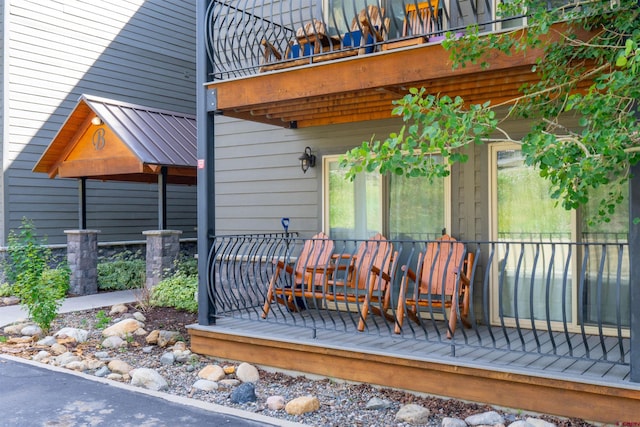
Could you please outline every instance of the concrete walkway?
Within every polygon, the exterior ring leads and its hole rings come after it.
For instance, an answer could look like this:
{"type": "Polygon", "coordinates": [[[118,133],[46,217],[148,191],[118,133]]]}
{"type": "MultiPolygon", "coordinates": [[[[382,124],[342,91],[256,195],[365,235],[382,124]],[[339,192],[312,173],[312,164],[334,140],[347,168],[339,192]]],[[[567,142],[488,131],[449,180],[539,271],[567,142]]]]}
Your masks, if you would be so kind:
{"type": "MultiPolygon", "coordinates": [[[[97,294],[70,298],[65,299],[61,307],[58,311],[60,313],[65,313],[90,309],[105,307],[120,303],[129,303],[137,301],[136,291],[130,290],[124,290],[122,291],[106,292],[97,294]]],[[[28,316],[27,312],[19,305],[0,307],[0,328],[21,319],[26,319],[28,316]]]]}

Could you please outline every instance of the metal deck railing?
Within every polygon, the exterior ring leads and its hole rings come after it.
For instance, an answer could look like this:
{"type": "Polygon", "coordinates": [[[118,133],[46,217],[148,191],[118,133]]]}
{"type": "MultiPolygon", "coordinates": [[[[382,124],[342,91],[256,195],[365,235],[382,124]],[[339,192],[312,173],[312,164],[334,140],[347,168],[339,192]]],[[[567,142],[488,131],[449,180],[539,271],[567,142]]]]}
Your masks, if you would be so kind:
{"type": "MultiPolygon", "coordinates": [[[[631,359],[628,330],[630,322],[628,244],[622,241],[584,241],[579,243],[532,236],[527,240],[464,241],[465,261],[473,254],[472,265],[451,266],[465,272],[471,280],[468,325],[463,325],[461,307],[454,303],[455,311],[437,305],[443,295],[430,291],[422,296],[423,300],[432,302],[417,307],[417,322],[403,316],[402,328],[398,328],[398,310],[409,308],[399,296],[402,283],[406,282],[409,269],[415,270],[418,254],[424,253],[428,244],[437,245],[446,269],[437,270],[436,262],[428,263],[432,277],[447,271],[453,259],[449,247],[440,242],[390,240],[391,245],[380,249],[380,241],[367,241],[373,254],[392,258],[385,268],[389,285],[388,304],[377,283],[382,275],[376,275],[368,302],[372,310],[363,318],[364,289],[348,290],[346,275],[362,271],[357,263],[352,271],[346,266],[360,255],[356,253],[363,242],[355,240],[332,240],[331,258],[313,257],[300,258],[306,240],[288,234],[216,236],[208,260],[209,273],[207,287],[215,318],[233,318],[265,323],[303,327],[312,331],[331,331],[351,333],[358,337],[373,335],[402,340],[453,345],[459,352],[468,347],[629,366],[631,359]],[[296,286],[295,274],[291,274],[297,267],[306,272],[305,283],[321,284],[310,294],[283,294],[296,286]],[[281,290],[280,303],[274,296],[265,314],[265,305],[271,285],[281,290]],[[349,299],[338,297],[351,291],[355,296],[349,299]],[[455,316],[455,332],[450,327],[452,312],[455,316]],[[284,305],[287,295],[291,295],[289,303],[284,305]]],[[[463,281],[456,279],[454,295],[458,294],[463,281]]],[[[412,284],[407,290],[407,295],[414,295],[412,284]]]]}
{"type": "Polygon", "coordinates": [[[443,40],[446,32],[461,33],[470,25],[477,26],[482,33],[523,25],[523,15],[501,19],[496,17],[496,0],[469,1],[465,0],[310,0],[306,1],[288,0],[265,2],[250,0],[212,0],[204,15],[206,50],[211,70],[210,80],[222,80],[256,74],[272,63],[297,64],[312,63],[321,56],[328,58],[340,57],[344,54],[367,54],[383,50],[392,42],[422,38],[423,42],[435,42],[443,40]]]}

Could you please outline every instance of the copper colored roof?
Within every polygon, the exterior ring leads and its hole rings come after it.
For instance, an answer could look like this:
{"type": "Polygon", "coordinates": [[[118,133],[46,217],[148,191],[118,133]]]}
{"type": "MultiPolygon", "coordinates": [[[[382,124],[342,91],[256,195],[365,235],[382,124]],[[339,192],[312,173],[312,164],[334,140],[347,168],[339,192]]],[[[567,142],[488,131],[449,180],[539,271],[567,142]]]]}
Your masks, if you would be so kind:
{"type": "Polygon", "coordinates": [[[48,173],[51,178],[55,176],[127,181],[154,181],[163,166],[168,169],[168,181],[176,183],[195,184],[197,143],[196,120],[194,116],[120,102],[114,100],[86,95],[81,95],[77,104],[34,168],[34,172],[48,173]],[[103,122],[105,132],[114,140],[111,151],[96,148],[93,152],[89,146],[92,135],[96,128],[90,121],[97,116],[103,122]],[[111,152],[115,157],[109,158],[111,152]],[[120,157],[126,161],[120,162],[120,157]]]}

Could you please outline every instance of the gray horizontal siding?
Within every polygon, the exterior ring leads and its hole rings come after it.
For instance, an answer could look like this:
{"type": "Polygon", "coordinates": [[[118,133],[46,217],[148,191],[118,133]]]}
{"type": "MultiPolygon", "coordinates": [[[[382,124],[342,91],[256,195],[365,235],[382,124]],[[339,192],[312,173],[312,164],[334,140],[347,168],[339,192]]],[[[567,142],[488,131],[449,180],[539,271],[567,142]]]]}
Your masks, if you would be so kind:
{"type": "Polygon", "coordinates": [[[296,231],[308,237],[322,228],[322,156],[345,153],[349,149],[370,138],[373,133],[379,134],[382,139],[399,126],[397,119],[304,129],[285,129],[221,117],[217,117],[215,129],[216,207],[216,232],[220,234],[281,231],[280,218],[290,217],[290,231],[296,231]],[[317,156],[317,165],[305,174],[301,171],[299,157],[307,145],[317,156]]]}
{"type": "MultiPolygon", "coordinates": [[[[3,230],[16,229],[22,217],[33,218],[38,229],[49,235],[49,243],[60,243],[67,240],[61,230],[78,228],[77,181],[64,179],[51,180],[44,174],[34,174],[31,170],[75,106],[80,95],[84,93],[177,112],[195,114],[195,3],[178,0],[148,0],[139,4],[114,0],[100,2],[99,14],[94,1],[48,2],[44,8],[41,1],[12,2],[7,44],[9,48],[3,70],[10,82],[8,93],[3,94],[2,101],[10,131],[4,144],[5,162],[10,167],[5,175],[3,230]]],[[[87,185],[87,226],[102,230],[98,241],[140,240],[142,231],[157,228],[157,184],[110,183],[89,181],[87,185]]],[[[170,186],[168,193],[168,227],[182,229],[189,238],[195,236],[196,212],[195,187],[170,186]]]]}

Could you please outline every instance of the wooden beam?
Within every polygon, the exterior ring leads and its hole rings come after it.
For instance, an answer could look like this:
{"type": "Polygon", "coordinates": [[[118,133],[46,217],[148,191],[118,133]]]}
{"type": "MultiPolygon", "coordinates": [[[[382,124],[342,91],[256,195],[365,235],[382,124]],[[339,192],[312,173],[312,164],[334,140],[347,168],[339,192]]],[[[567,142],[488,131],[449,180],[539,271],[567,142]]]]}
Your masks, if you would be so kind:
{"type": "MultiPolygon", "coordinates": [[[[241,79],[211,83],[209,89],[216,88],[218,96],[217,105],[220,110],[239,108],[243,106],[302,99],[315,96],[348,92],[356,92],[373,88],[383,88],[389,84],[410,86],[417,81],[436,80],[443,77],[459,77],[488,72],[476,64],[453,70],[446,50],[439,45],[426,45],[416,49],[392,51],[355,57],[342,61],[328,62],[294,69],[284,72],[263,74],[241,79]]],[[[534,65],[537,58],[535,54],[518,54],[511,56],[495,52],[491,57],[492,72],[534,65]]]]}
{"type": "Polygon", "coordinates": [[[144,169],[143,165],[138,159],[127,157],[114,157],[109,159],[81,159],[64,162],[58,166],[59,176],[64,178],[91,177],[103,175],[111,175],[137,173],[142,173],[144,169]]]}

